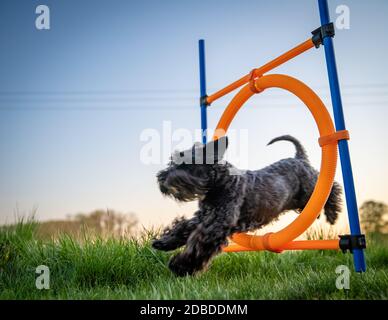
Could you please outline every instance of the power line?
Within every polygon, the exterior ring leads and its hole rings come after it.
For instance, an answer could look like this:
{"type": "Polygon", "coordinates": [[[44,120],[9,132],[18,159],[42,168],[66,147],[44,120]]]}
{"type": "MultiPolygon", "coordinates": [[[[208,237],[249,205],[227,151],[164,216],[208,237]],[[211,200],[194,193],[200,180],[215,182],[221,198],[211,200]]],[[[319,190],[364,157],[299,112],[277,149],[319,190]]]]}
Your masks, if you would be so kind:
{"type": "MultiPolygon", "coordinates": [[[[0,91],[0,96],[4,96],[41,95],[50,95],[48,96],[57,95],[129,95],[145,93],[150,94],[160,93],[165,94],[169,93],[171,94],[188,93],[192,93],[197,95],[199,93],[199,89],[195,88],[189,89],[136,89],[114,90],[104,90],[106,89],[98,90],[94,89],[88,90],[45,90],[41,91],[37,90],[13,90],[5,91],[7,90],[0,91]]],[[[388,83],[371,83],[369,84],[345,84],[341,85],[341,89],[353,89],[362,88],[363,90],[376,89],[380,89],[388,90],[388,83]]],[[[325,89],[327,90],[330,88],[326,85],[308,85],[315,90],[325,89]]],[[[220,88],[211,88],[207,91],[212,92],[216,91],[220,88]]]]}
{"type": "MultiPolygon", "coordinates": [[[[134,111],[157,110],[194,110],[198,104],[198,98],[196,90],[190,89],[185,90],[167,89],[152,90],[146,89],[135,89],[131,90],[59,91],[0,91],[0,110],[28,111],[41,110],[61,110],[96,111],[101,110],[105,111],[126,110],[134,111]]],[[[381,83],[373,84],[353,84],[343,85],[343,98],[345,107],[355,107],[359,106],[372,107],[388,107],[388,84],[381,83]],[[356,93],[351,91],[357,89],[356,93]]],[[[290,103],[290,99],[298,99],[288,92],[280,91],[270,92],[264,93],[265,97],[260,97],[260,101],[248,103],[256,108],[288,108],[296,103],[290,103]]],[[[328,86],[321,86],[320,90],[316,85],[314,89],[326,104],[330,105],[330,94],[328,86]]],[[[211,106],[217,110],[220,106],[224,108],[230,101],[230,97],[223,97],[211,106]]]]}
{"type": "MultiPolygon", "coordinates": [[[[181,102],[183,101],[197,103],[198,101],[198,97],[192,96],[181,96],[169,97],[163,96],[131,97],[58,97],[28,97],[24,96],[18,97],[0,97],[0,103],[78,103],[117,103],[140,102],[165,102],[167,101],[172,103],[177,102],[181,102]]],[[[367,97],[384,98],[388,98],[388,92],[384,93],[364,92],[358,92],[354,93],[344,93],[343,98],[345,99],[357,97],[358,98],[367,97]]],[[[289,93],[273,94],[270,93],[265,95],[263,99],[289,100],[293,96],[289,93]]],[[[317,93],[324,99],[329,98],[329,94],[317,93]]],[[[221,102],[231,101],[225,97],[218,100],[221,102]]]]}
{"type": "MultiPolygon", "coordinates": [[[[168,110],[183,111],[194,110],[198,107],[176,105],[158,106],[154,105],[144,106],[139,105],[105,106],[84,106],[74,105],[64,106],[59,105],[33,106],[35,107],[27,106],[0,106],[0,110],[5,111],[139,111],[143,112],[147,111],[161,111],[168,110]]],[[[247,104],[245,108],[260,110],[261,109],[269,109],[273,108],[277,109],[282,108],[295,108],[295,104],[272,104],[267,103],[263,104],[247,104]]],[[[386,102],[373,102],[375,103],[366,102],[344,103],[344,108],[366,107],[364,108],[379,107],[388,107],[388,101],[386,102]]],[[[326,107],[330,110],[329,106],[326,107]]]]}

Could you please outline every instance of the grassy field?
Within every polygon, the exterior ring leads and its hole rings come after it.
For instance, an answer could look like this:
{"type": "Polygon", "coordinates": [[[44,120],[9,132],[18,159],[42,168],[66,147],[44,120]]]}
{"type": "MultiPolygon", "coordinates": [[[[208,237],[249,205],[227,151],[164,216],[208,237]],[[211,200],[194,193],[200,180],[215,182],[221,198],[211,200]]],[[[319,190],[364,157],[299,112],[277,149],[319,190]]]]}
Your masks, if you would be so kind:
{"type": "Polygon", "coordinates": [[[20,224],[14,226],[0,229],[0,299],[388,299],[388,239],[381,236],[369,239],[367,254],[368,271],[364,274],[351,273],[350,282],[350,290],[338,290],[335,285],[337,266],[343,264],[352,268],[352,255],[339,252],[321,251],[288,252],[281,254],[262,252],[223,254],[216,258],[207,272],[194,277],[178,278],[171,274],[166,266],[170,254],[155,251],[150,246],[150,235],[145,234],[141,240],[98,239],[77,241],[72,238],[64,236],[55,241],[39,240],[35,236],[36,223],[20,224]],[[50,290],[39,290],[35,288],[36,267],[43,264],[50,268],[50,290]]]}

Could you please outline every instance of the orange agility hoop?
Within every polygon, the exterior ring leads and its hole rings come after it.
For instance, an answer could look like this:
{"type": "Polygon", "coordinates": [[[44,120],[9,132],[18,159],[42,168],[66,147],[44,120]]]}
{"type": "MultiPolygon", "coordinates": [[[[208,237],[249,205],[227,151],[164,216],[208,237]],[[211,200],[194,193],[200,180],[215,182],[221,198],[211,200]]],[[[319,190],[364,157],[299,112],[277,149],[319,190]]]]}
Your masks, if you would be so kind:
{"type": "Polygon", "coordinates": [[[243,87],[232,100],[225,110],[217,126],[216,132],[220,133],[212,138],[217,139],[223,134],[225,134],[236,114],[246,101],[253,95],[269,88],[279,88],[284,89],[294,94],[307,106],[313,116],[318,128],[320,137],[324,137],[327,142],[322,144],[322,154],[320,171],[316,185],[310,199],[301,213],[290,225],[275,233],[269,233],[263,236],[257,236],[240,233],[232,235],[232,240],[238,245],[232,245],[223,249],[227,252],[234,251],[267,250],[277,252],[284,250],[311,249],[339,249],[339,240],[292,241],[302,234],[315,220],[324,206],[329,196],[334,179],[337,161],[337,143],[338,139],[343,139],[343,135],[336,133],[331,117],[325,106],[319,97],[306,85],[302,82],[294,78],[284,75],[274,74],[272,75],[266,75],[252,81],[256,90],[252,90],[252,83],[243,87]],[[327,137],[334,137],[331,140],[327,137]]]}
{"type": "Polygon", "coordinates": [[[310,38],[228,85],[208,96],[206,88],[205,43],[203,39],[199,39],[199,60],[200,102],[202,142],[207,144],[207,108],[215,101],[238,88],[244,86],[233,99],[224,112],[219,122],[213,139],[217,139],[225,133],[237,112],[252,95],[273,87],[285,89],[300,98],[311,112],[319,130],[319,144],[322,149],[322,155],[320,172],[316,185],[310,198],[303,211],[293,222],[283,229],[275,233],[268,233],[263,236],[255,236],[241,233],[232,235],[235,244],[224,248],[224,252],[263,250],[278,252],[285,250],[340,249],[344,252],[348,251],[353,254],[354,266],[357,272],[366,272],[366,263],[363,249],[366,249],[366,240],[360,226],[355,189],[348,145],[349,134],[346,130],[333,43],[335,32],[334,24],[330,20],[327,0],[318,0],[321,25],[313,31],[310,38]],[[331,191],[337,163],[337,145],[339,150],[349,224],[350,234],[342,235],[336,240],[313,240],[295,241],[315,220],[324,206],[331,191]],[[313,48],[318,48],[325,45],[325,57],[330,87],[330,92],[336,129],[326,108],[318,96],[308,87],[303,83],[291,77],[284,75],[265,75],[270,71],[313,48]]]}

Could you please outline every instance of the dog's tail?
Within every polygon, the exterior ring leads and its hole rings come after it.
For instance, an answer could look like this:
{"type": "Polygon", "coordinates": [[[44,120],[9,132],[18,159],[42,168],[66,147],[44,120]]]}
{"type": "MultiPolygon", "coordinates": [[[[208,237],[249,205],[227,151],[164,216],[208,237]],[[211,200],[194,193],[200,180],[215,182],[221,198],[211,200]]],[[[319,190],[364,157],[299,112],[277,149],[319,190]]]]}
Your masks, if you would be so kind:
{"type": "Polygon", "coordinates": [[[296,149],[296,152],[295,157],[299,159],[309,160],[308,159],[307,154],[304,148],[298,140],[290,135],[285,135],[274,138],[266,145],[270,145],[276,142],[281,141],[288,141],[293,143],[296,149]]]}

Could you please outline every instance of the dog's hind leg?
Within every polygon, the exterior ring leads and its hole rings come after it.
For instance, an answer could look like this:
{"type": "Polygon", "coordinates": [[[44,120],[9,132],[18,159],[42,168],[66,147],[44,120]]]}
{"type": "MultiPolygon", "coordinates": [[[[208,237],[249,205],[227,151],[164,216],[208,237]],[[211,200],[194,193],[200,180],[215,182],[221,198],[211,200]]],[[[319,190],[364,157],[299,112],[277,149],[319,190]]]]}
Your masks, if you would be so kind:
{"type": "MultiPolygon", "coordinates": [[[[334,182],[330,194],[326,203],[324,206],[324,213],[328,222],[333,225],[336,221],[341,210],[342,201],[341,200],[342,189],[340,185],[335,181],[334,182]]],[[[318,173],[315,169],[306,174],[301,189],[301,196],[298,201],[299,203],[299,208],[297,208],[297,212],[301,212],[304,208],[311,196],[315,187],[318,177],[318,173]]],[[[320,218],[320,214],[319,214],[317,218],[320,218]]]]}
{"type": "Polygon", "coordinates": [[[324,207],[324,213],[328,222],[333,225],[336,221],[341,210],[341,205],[342,203],[341,198],[342,190],[340,185],[336,182],[335,181],[332,187],[331,192],[326,203],[324,207]]]}
{"type": "Polygon", "coordinates": [[[159,250],[167,251],[174,250],[186,244],[187,240],[192,232],[194,231],[198,224],[199,220],[197,216],[195,216],[191,219],[187,219],[183,217],[175,219],[170,227],[166,228],[159,239],[155,239],[152,243],[152,247],[159,250]]]}

